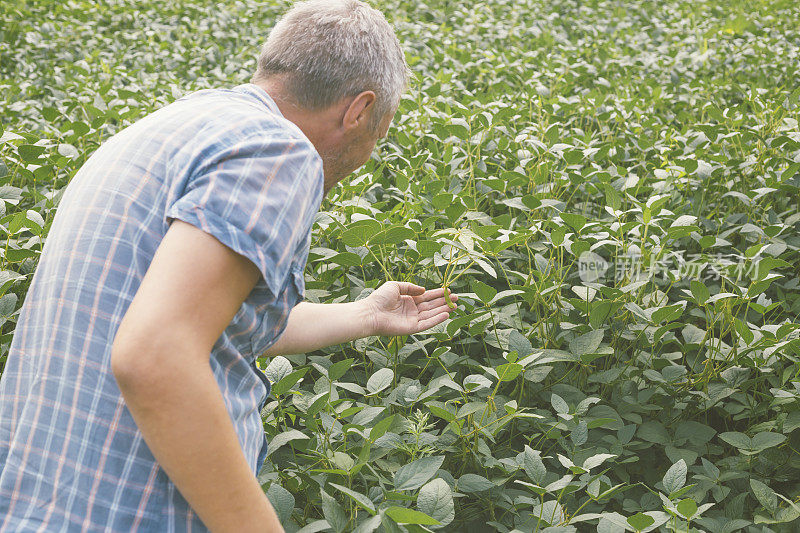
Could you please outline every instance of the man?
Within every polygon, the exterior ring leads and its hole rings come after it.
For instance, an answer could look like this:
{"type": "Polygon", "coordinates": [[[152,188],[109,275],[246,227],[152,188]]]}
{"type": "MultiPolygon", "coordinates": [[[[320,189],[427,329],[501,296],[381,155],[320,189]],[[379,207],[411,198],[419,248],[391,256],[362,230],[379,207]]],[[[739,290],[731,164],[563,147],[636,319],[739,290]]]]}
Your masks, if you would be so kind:
{"type": "Polygon", "coordinates": [[[252,82],[234,88],[198,91],[147,116],[105,142],[82,167],[66,189],[22,309],[0,389],[0,531],[282,531],[278,520],[255,477],[266,452],[260,412],[270,387],[253,361],[262,354],[300,353],[370,335],[403,335],[417,333],[445,320],[450,312],[441,289],[429,291],[409,283],[388,282],[360,302],[328,305],[301,302],[312,222],[325,192],[367,160],[378,139],[386,133],[407,80],[407,68],[395,35],[381,14],[356,0],[298,3],[273,29],[264,47],[252,82]]]}

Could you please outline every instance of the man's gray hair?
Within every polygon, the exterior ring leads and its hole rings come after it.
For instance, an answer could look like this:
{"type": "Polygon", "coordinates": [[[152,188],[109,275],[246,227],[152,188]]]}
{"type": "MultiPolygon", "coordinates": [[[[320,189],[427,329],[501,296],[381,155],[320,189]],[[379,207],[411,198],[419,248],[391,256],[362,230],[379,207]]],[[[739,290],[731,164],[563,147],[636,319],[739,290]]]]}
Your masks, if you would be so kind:
{"type": "Polygon", "coordinates": [[[274,27],[262,49],[252,83],[279,74],[286,74],[287,89],[300,105],[308,109],[322,109],[347,96],[352,96],[371,89],[376,94],[375,111],[371,125],[376,129],[381,120],[396,107],[407,85],[409,74],[402,50],[393,30],[381,12],[358,0],[311,0],[296,3],[274,27]]]}

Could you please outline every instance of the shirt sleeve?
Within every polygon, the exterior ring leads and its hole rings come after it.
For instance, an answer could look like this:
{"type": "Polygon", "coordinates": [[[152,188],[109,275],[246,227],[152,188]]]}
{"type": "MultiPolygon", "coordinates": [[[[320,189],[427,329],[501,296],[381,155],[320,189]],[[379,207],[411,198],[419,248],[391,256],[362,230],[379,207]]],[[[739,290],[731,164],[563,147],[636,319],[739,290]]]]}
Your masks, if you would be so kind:
{"type": "Polygon", "coordinates": [[[304,238],[312,224],[322,196],[322,177],[321,160],[308,140],[285,138],[277,139],[268,135],[257,135],[239,140],[203,159],[189,178],[182,193],[167,209],[165,217],[183,220],[210,234],[227,247],[246,257],[257,266],[268,288],[277,297],[290,271],[297,244],[304,238]]]}

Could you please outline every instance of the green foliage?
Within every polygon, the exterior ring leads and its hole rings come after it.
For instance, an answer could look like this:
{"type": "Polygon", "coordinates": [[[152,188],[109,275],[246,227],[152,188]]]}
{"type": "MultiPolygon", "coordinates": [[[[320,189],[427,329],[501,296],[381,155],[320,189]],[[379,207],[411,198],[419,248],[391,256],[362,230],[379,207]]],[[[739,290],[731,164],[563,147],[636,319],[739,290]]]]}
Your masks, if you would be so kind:
{"type": "MultiPolygon", "coordinates": [[[[259,363],[273,382],[273,399],[262,412],[271,454],[259,478],[288,532],[312,531],[667,531],[752,532],[795,531],[800,517],[800,402],[798,319],[800,312],[800,140],[797,81],[800,58],[799,10],[795,2],[657,2],[629,3],[569,0],[473,3],[376,1],[397,29],[415,78],[387,138],[364,167],[328,195],[315,224],[305,283],[310,301],[335,302],[359,299],[388,278],[449,287],[460,296],[458,313],[434,331],[412,337],[377,338],[259,363]]],[[[259,46],[287,2],[109,2],[0,1],[0,229],[6,234],[0,260],[0,370],[21,305],[65,185],[99,144],[128,124],[192,90],[248,82],[259,46]]]]}

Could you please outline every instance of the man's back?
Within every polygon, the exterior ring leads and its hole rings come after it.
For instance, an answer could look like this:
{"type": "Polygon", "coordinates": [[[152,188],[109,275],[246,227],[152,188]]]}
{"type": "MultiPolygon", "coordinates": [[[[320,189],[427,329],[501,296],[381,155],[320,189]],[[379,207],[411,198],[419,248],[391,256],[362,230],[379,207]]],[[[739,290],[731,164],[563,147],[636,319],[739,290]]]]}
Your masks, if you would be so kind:
{"type": "Polygon", "coordinates": [[[279,336],[291,308],[301,297],[310,226],[322,197],[321,160],[300,130],[282,117],[267,93],[250,83],[231,90],[210,90],[197,92],[140,120],[102,145],[85,164],[66,189],[22,309],[0,387],[0,518],[2,531],[57,530],[203,530],[203,526],[151,455],[124,403],[110,368],[110,353],[116,331],[173,217],[182,219],[214,235],[222,243],[253,260],[263,275],[213,349],[210,362],[246,457],[257,471],[265,438],[258,411],[268,391],[252,360],[279,336]]]}

